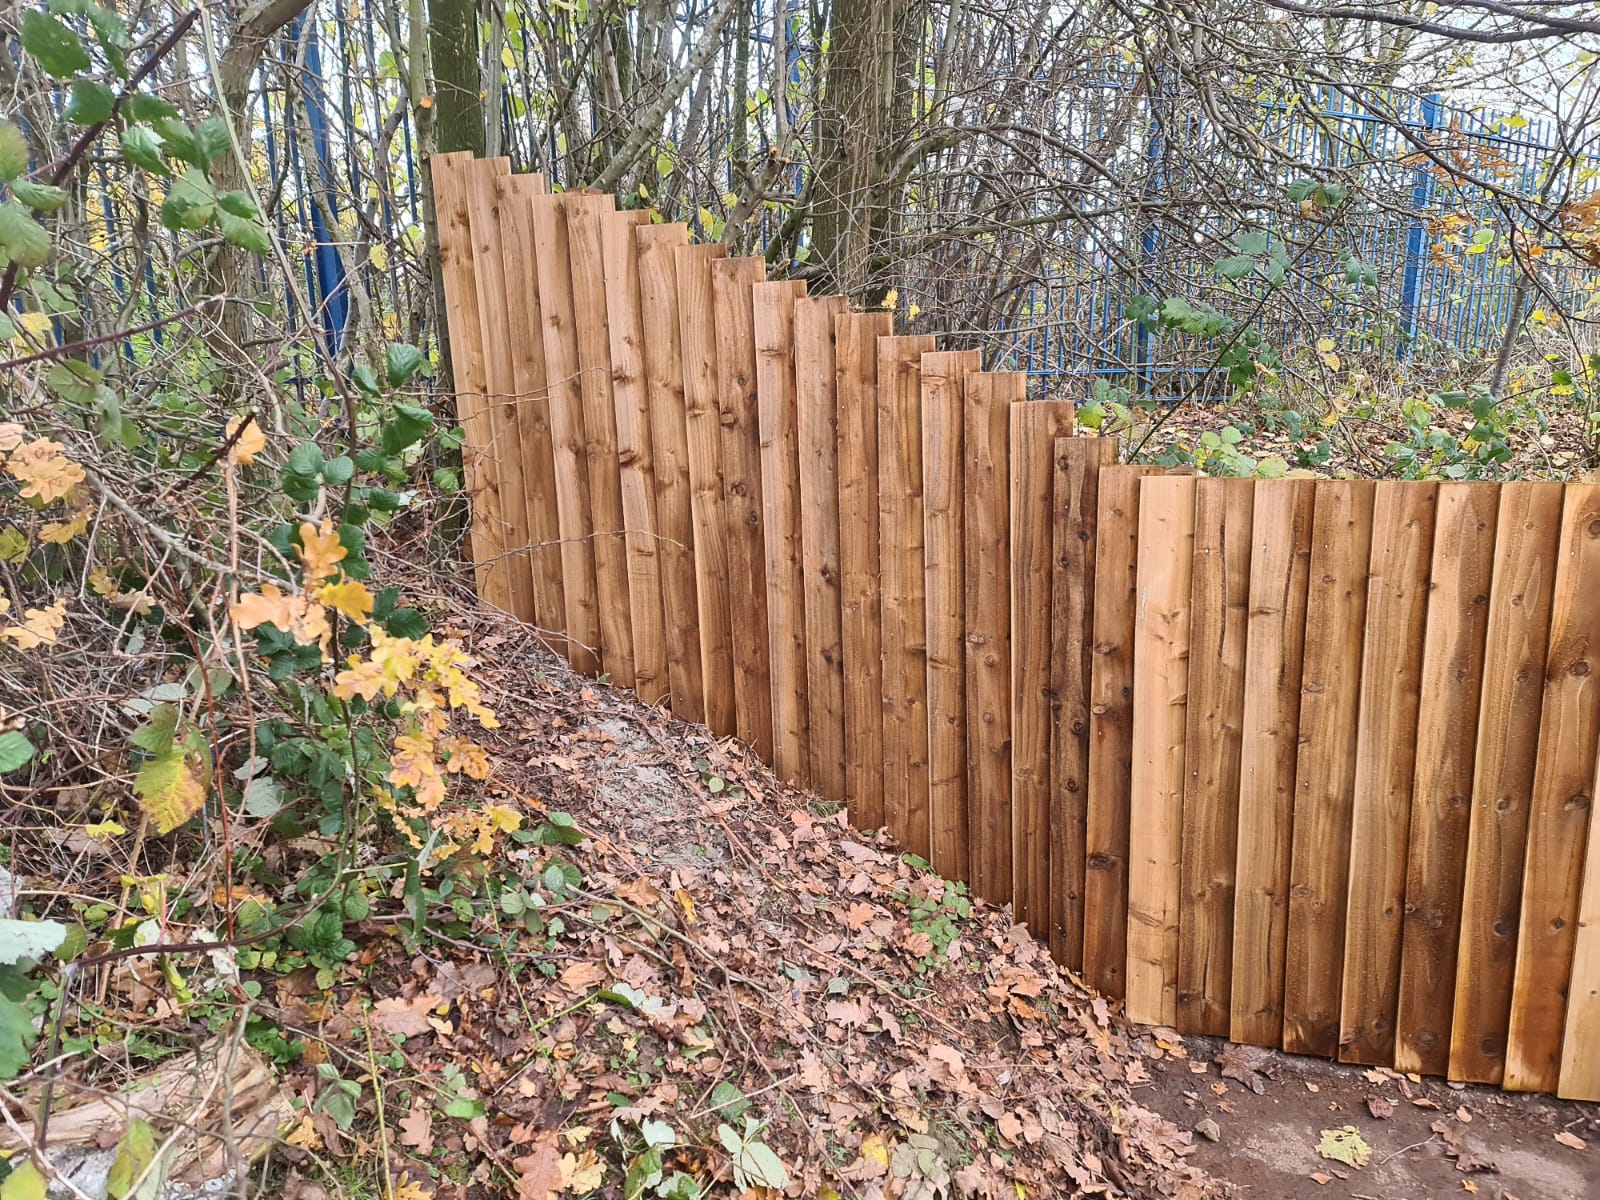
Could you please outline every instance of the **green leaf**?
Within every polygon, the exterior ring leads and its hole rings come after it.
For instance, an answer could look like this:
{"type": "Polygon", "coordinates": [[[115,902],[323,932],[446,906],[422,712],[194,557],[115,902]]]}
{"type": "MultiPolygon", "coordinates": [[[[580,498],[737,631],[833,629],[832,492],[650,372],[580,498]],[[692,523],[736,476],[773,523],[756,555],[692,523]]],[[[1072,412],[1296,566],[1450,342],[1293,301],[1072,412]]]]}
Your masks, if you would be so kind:
{"type": "Polygon", "coordinates": [[[17,179],[10,184],[12,193],[16,200],[37,211],[54,212],[64,206],[69,197],[64,189],[51,185],[38,183],[27,180],[17,179]]]}
{"type": "Polygon", "coordinates": [[[90,80],[75,80],[72,85],[68,102],[62,114],[64,121],[81,126],[91,126],[101,124],[109,119],[115,106],[115,94],[104,84],[90,80]]]}
{"type": "Polygon", "coordinates": [[[135,1186],[146,1174],[156,1157],[157,1141],[153,1128],[144,1119],[133,1120],[118,1144],[116,1156],[111,1166],[107,1179],[107,1195],[110,1200],[127,1200],[132,1194],[135,1186]]]}
{"type": "Polygon", "coordinates": [[[15,201],[8,201],[0,205],[0,253],[21,268],[32,269],[43,265],[49,257],[50,239],[44,228],[37,222],[23,205],[15,201]]]}
{"type": "Polygon", "coordinates": [[[18,177],[27,167],[31,154],[29,145],[18,127],[11,120],[0,119],[0,181],[8,182],[18,177]]]}
{"type": "Polygon", "coordinates": [[[1215,265],[1216,273],[1223,278],[1233,280],[1241,279],[1253,273],[1257,265],[1256,259],[1246,254],[1239,254],[1221,258],[1215,265]]]}
{"type": "Polygon", "coordinates": [[[11,730],[0,734],[0,774],[9,773],[20,769],[34,757],[36,749],[30,740],[21,731],[11,730]]]}
{"type": "Polygon", "coordinates": [[[313,442],[300,442],[290,453],[283,468],[285,473],[310,478],[314,478],[320,474],[323,466],[323,455],[321,449],[313,442]]]}
{"type": "Polygon", "coordinates": [[[380,443],[385,454],[397,455],[423,438],[433,425],[433,415],[426,410],[412,405],[396,404],[391,418],[382,425],[380,432],[380,443]]]}
{"type": "Polygon", "coordinates": [[[390,386],[394,388],[400,387],[412,378],[423,365],[423,356],[419,349],[409,344],[391,343],[386,350],[386,371],[390,386]]]}
{"type": "Polygon", "coordinates": [[[46,375],[46,382],[50,388],[68,402],[84,406],[92,405],[96,399],[97,389],[103,381],[101,374],[86,362],[79,360],[71,360],[55,364],[46,375]]]}
{"type": "Polygon", "coordinates": [[[194,130],[194,149],[200,161],[197,165],[208,167],[223,155],[231,151],[231,141],[228,126],[220,116],[213,115],[201,122],[194,130]]]}
{"type": "Polygon", "coordinates": [[[163,225],[171,229],[199,230],[207,226],[216,214],[215,194],[209,181],[201,171],[189,168],[176,180],[163,203],[161,212],[163,225]]]}
{"type": "Polygon", "coordinates": [[[22,46],[45,72],[58,80],[66,80],[90,67],[91,60],[79,36],[50,14],[37,10],[30,10],[23,15],[20,31],[22,46]]]}
{"type": "Polygon", "coordinates": [[[238,217],[226,210],[218,213],[220,227],[225,241],[256,254],[264,256],[270,252],[270,240],[265,226],[256,219],[238,217]]]}
{"type": "Polygon", "coordinates": [[[380,395],[381,389],[376,374],[367,362],[358,362],[352,368],[351,372],[352,380],[360,390],[370,396],[376,397],[380,395]]]}
{"type": "Polygon", "coordinates": [[[253,198],[244,190],[235,190],[218,195],[218,204],[225,211],[241,218],[259,219],[261,215],[253,198]]]}
{"type": "Polygon", "coordinates": [[[53,921],[26,921],[14,919],[0,919],[0,966],[14,966],[24,959],[39,960],[56,951],[66,940],[68,930],[66,925],[53,921]]]}
{"type": "Polygon", "coordinates": [[[172,703],[160,703],[150,710],[146,720],[130,737],[130,742],[136,747],[154,755],[165,754],[171,749],[180,716],[177,709],[172,703]]]}
{"type": "Polygon", "coordinates": [[[486,1115],[487,1110],[482,1100],[457,1096],[446,1105],[444,1112],[447,1117],[469,1120],[486,1115]]]}
{"type": "Polygon", "coordinates": [[[136,124],[127,128],[122,135],[121,145],[124,156],[128,161],[146,170],[165,176],[171,174],[166,164],[161,139],[148,125],[136,124]]]}
{"type": "Polygon", "coordinates": [[[323,463],[320,472],[322,478],[329,486],[342,486],[353,478],[355,467],[353,460],[348,455],[340,455],[323,463]]]}
{"type": "Polygon", "coordinates": [[[429,627],[427,619],[420,611],[412,608],[399,608],[383,622],[385,630],[390,636],[415,639],[419,639],[427,634],[429,627]]]}
{"type": "Polygon", "coordinates": [[[1235,239],[1235,247],[1238,253],[1243,255],[1258,256],[1267,252],[1270,242],[1269,236],[1265,233],[1259,232],[1249,232],[1241,235],[1235,239]]]}
{"type": "Polygon", "coordinates": [[[124,110],[133,120],[146,123],[174,118],[179,114],[177,108],[160,97],[149,93],[135,93],[124,102],[124,110]]]}
{"type": "Polygon", "coordinates": [[[751,1108],[751,1103],[737,1086],[727,1081],[721,1081],[713,1088],[709,1098],[711,1111],[729,1120],[736,1120],[751,1108]]]}
{"type": "MultiPolygon", "coordinates": [[[[31,1158],[20,1163],[0,1184],[0,1200],[45,1200],[47,1193],[47,1182],[31,1158]]],[[[21,1066],[9,1073],[5,1071],[4,1059],[0,1056],[0,1078],[7,1078],[20,1072],[21,1066]]],[[[4,1016],[0,1013],[0,1039],[5,1036],[4,1016]]]]}
{"type": "Polygon", "coordinates": [[[1372,1150],[1369,1144],[1364,1140],[1356,1127],[1348,1125],[1340,1128],[1322,1130],[1317,1152],[1324,1158],[1356,1167],[1363,1167],[1371,1160],[1372,1150]]]}

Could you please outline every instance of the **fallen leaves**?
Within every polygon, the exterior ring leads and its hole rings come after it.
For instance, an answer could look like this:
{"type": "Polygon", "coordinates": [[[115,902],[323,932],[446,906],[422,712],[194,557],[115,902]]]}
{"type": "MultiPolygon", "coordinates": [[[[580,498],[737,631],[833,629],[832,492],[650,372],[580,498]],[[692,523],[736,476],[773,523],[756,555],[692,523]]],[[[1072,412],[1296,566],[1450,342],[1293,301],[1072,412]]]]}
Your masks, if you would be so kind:
{"type": "Polygon", "coordinates": [[[1554,1137],[1557,1142],[1572,1149],[1581,1151],[1586,1149],[1587,1145],[1585,1141],[1567,1130],[1563,1130],[1556,1133],[1554,1137]]]}
{"type": "Polygon", "coordinates": [[[1365,1167],[1372,1157],[1372,1149],[1355,1126],[1347,1125],[1342,1127],[1322,1130],[1317,1152],[1321,1157],[1357,1168],[1365,1167]]]}
{"type": "Polygon", "coordinates": [[[1264,1094],[1267,1074],[1271,1069],[1272,1059],[1271,1052],[1260,1047],[1230,1044],[1213,1060],[1220,1068],[1223,1077],[1242,1083],[1258,1096],[1264,1094]]]}
{"type": "Polygon", "coordinates": [[[387,1033],[409,1037],[428,1033],[432,1027],[428,1015],[441,1004],[441,997],[428,994],[414,997],[408,1000],[397,997],[384,998],[374,1004],[371,1014],[372,1023],[387,1033]]]}

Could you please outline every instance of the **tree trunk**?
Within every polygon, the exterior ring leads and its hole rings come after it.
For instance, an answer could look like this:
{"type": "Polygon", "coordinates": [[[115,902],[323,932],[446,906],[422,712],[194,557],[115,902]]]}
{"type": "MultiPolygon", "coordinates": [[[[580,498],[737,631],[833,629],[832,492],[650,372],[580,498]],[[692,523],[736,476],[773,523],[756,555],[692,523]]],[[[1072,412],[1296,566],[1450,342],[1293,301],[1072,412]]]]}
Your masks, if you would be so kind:
{"type": "Polygon", "coordinates": [[[434,102],[436,147],[439,152],[469,151],[480,157],[485,153],[486,131],[479,55],[477,5],[475,0],[429,0],[430,31],[429,49],[435,88],[434,102]]]}
{"type": "Polygon", "coordinates": [[[888,286],[873,264],[884,259],[883,249],[895,223],[902,186],[888,179],[888,167],[897,158],[896,133],[910,124],[911,92],[895,86],[902,72],[901,51],[910,39],[903,36],[906,25],[921,20],[922,0],[834,0],[825,71],[825,85],[818,107],[819,132],[811,229],[812,258],[825,289],[856,298],[869,306],[880,301],[888,286]]]}

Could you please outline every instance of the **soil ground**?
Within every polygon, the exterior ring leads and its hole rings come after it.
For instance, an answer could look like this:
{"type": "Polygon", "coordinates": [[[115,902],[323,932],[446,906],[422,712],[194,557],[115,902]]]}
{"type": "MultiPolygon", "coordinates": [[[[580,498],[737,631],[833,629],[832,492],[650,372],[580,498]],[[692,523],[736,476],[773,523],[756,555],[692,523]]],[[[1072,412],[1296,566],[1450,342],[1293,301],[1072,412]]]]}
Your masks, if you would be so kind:
{"type": "Polygon", "coordinates": [[[1260,1095],[1236,1078],[1224,1078],[1215,1060],[1228,1046],[1216,1038],[1184,1038],[1187,1060],[1162,1052],[1151,1038],[1147,1050],[1164,1056],[1151,1064],[1152,1082],[1134,1091],[1135,1099],[1187,1130],[1214,1121],[1217,1141],[1199,1135],[1193,1162],[1234,1185],[1240,1197],[1272,1200],[1417,1200],[1474,1194],[1494,1200],[1595,1200],[1600,1197],[1600,1107],[1431,1079],[1416,1080],[1388,1071],[1266,1051],[1257,1058],[1260,1095]],[[1367,1167],[1357,1169],[1320,1157],[1317,1149],[1323,1130],[1354,1126],[1373,1151],[1367,1167]],[[1585,1144],[1583,1149],[1556,1140],[1562,1133],[1585,1144]]]}

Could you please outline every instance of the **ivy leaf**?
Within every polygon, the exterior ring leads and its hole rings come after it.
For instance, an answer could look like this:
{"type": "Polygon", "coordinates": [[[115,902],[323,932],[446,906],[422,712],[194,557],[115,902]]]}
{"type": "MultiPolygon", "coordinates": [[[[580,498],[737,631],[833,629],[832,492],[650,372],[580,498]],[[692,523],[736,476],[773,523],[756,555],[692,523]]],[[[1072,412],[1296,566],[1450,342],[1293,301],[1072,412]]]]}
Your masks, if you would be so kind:
{"type": "Polygon", "coordinates": [[[146,170],[165,176],[170,175],[165,159],[160,138],[148,125],[136,124],[126,129],[121,140],[122,151],[127,161],[146,170]]]}
{"type": "Polygon", "coordinates": [[[37,211],[52,212],[59,210],[67,201],[69,195],[64,189],[51,185],[38,183],[18,178],[10,183],[12,193],[16,200],[37,211]]]}
{"type": "Polygon", "coordinates": [[[21,268],[32,269],[43,265],[48,260],[50,245],[49,236],[23,205],[13,200],[0,204],[0,253],[21,268]]]}
{"type": "Polygon", "coordinates": [[[0,734],[0,774],[8,773],[19,769],[34,757],[36,749],[30,740],[20,731],[12,730],[0,734]]]}
{"type": "Polygon", "coordinates": [[[100,125],[109,119],[115,106],[115,94],[104,84],[90,80],[75,80],[71,86],[70,97],[62,115],[67,122],[82,126],[100,125]]]}
{"type": "Polygon", "coordinates": [[[23,47],[46,73],[59,80],[67,80],[90,67],[91,60],[80,38],[52,15],[36,9],[25,13],[21,21],[20,35],[23,47]]]}
{"type": "Polygon", "coordinates": [[[26,170],[31,154],[29,145],[18,127],[11,120],[0,119],[0,181],[10,182],[26,170]]]}

